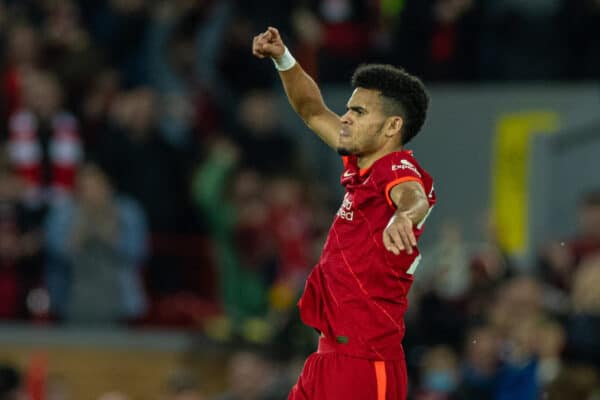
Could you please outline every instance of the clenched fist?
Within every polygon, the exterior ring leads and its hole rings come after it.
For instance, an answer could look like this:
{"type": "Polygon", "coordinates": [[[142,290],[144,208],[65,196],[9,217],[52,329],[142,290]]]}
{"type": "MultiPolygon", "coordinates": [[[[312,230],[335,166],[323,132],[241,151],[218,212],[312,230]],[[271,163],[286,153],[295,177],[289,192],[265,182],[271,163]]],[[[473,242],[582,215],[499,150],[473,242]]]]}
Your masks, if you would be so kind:
{"type": "Polygon", "coordinates": [[[412,254],[413,251],[413,247],[416,247],[417,243],[413,230],[413,223],[409,216],[403,213],[396,212],[390,220],[383,233],[383,243],[386,249],[396,255],[400,254],[400,252],[406,250],[407,254],[412,254]]]}
{"type": "Polygon", "coordinates": [[[277,29],[273,27],[269,27],[266,31],[254,37],[252,47],[252,51],[255,56],[259,58],[271,57],[272,58],[277,59],[283,55],[285,50],[285,46],[277,29]]]}

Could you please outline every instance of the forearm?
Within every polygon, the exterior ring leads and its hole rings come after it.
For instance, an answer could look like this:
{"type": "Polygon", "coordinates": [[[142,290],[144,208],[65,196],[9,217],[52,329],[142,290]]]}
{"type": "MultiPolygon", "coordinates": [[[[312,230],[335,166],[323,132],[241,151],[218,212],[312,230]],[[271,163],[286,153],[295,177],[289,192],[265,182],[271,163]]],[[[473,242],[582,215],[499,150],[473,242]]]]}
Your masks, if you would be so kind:
{"type": "Polygon", "coordinates": [[[315,82],[302,68],[297,62],[291,69],[279,72],[280,77],[289,102],[293,108],[305,122],[309,121],[311,117],[323,113],[326,107],[319,88],[315,82]]]}
{"type": "Polygon", "coordinates": [[[395,200],[396,210],[396,214],[402,214],[406,216],[416,225],[423,220],[429,209],[429,204],[425,195],[419,188],[410,188],[406,190],[403,190],[399,196],[395,200]]]}
{"type": "Polygon", "coordinates": [[[253,42],[253,54],[260,59],[268,57],[273,60],[278,71],[290,104],[310,129],[315,132],[328,146],[336,148],[341,125],[339,116],[326,107],[319,88],[312,78],[298,64],[284,44],[276,28],[269,27],[267,31],[254,37],[253,42]]]}

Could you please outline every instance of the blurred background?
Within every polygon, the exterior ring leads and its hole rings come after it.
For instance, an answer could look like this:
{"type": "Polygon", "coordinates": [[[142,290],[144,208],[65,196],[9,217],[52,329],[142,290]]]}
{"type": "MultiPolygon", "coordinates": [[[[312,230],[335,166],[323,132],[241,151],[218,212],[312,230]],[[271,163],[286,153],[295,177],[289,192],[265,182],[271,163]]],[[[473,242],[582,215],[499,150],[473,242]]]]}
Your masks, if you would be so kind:
{"type": "Polygon", "coordinates": [[[422,241],[423,258],[412,290],[405,342],[412,400],[599,399],[600,355],[600,0],[115,0],[0,0],[0,358],[0,399],[102,399],[257,400],[284,399],[317,340],[316,334],[300,323],[295,305],[341,200],[340,159],[307,130],[288,105],[271,62],[251,57],[251,38],[270,24],[279,28],[293,54],[322,87],[324,96],[333,111],[344,112],[352,70],[362,62],[394,63],[423,78],[433,99],[425,129],[410,146],[435,179],[439,201],[422,241]]]}

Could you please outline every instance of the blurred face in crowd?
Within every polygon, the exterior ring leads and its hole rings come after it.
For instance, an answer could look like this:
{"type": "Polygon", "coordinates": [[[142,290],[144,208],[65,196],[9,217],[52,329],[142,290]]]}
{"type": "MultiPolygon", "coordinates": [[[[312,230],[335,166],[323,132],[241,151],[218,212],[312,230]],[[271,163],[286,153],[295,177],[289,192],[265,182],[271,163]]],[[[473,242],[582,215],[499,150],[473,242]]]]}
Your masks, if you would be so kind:
{"type": "Polygon", "coordinates": [[[133,91],[129,97],[131,114],[129,121],[129,126],[133,133],[134,137],[141,139],[146,138],[153,128],[155,123],[156,101],[156,96],[154,90],[147,88],[142,88],[133,91]]]}
{"type": "Polygon", "coordinates": [[[422,367],[423,385],[425,390],[441,393],[450,393],[456,389],[458,382],[458,363],[457,356],[452,349],[446,346],[435,346],[423,355],[422,367]]]}
{"type": "Polygon", "coordinates": [[[537,352],[541,358],[559,358],[562,351],[566,340],[564,328],[559,323],[554,322],[543,323],[537,330],[536,339],[536,343],[537,352]]]}
{"type": "Polygon", "coordinates": [[[89,91],[88,91],[84,100],[84,111],[86,118],[93,119],[101,118],[110,108],[111,104],[117,97],[119,89],[119,80],[117,72],[111,69],[105,69],[98,74],[89,91]]]}
{"type": "Polygon", "coordinates": [[[538,318],[532,316],[531,318],[513,322],[508,333],[509,352],[508,352],[507,356],[510,361],[516,364],[520,364],[528,361],[533,357],[534,353],[537,348],[538,318]]]}
{"type": "Polygon", "coordinates": [[[276,206],[283,207],[289,207],[299,203],[301,201],[302,189],[301,183],[298,181],[288,177],[281,177],[279,178],[273,179],[268,183],[267,190],[267,196],[270,202],[276,206]]]}
{"type": "Polygon", "coordinates": [[[102,208],[110,204],[112,193],[111,187],[107,177],[98,167],[90,164],[83,167],[79,173],[78,178],[77,186],[79,197],[82,203],[93,208],[102,208]]]}
{"type": "Polygon", "coordinates": [[[491,327],[477,327],[468,333],[466,345],[466,356],[470,365],[481,373],[488,374],[492,374],[496,367],[498,360],[498,350],[499,340],[497,332],[491,327]]]}
{"type": "Polygon", "coordinates": [[[17,26],[10,32],[8,42],[9,57],[13,64],[22,65],[24,64],[29,65],[33,65],[36,61],[39,50],[38,38],[36,33],[30,26],[26,26],[17,26]]]}
{"type": "Polygon", "coordinates": [[[262,198],[262,191],[263,181],[259,173],[252,169],[243,169],[235,176],[232,188],[233,201],[237,204],[245,204],[258,198],[262,198]]]}
{"type": "Polygon", "coordinates": [[[575,274],[572,289],[571,299],[575,312],[585,314],[600,315],[600,292],[597,287],[600,287],[600,255],[586,257],[578,268],[575,274]]]}
{"type": "Polygon", "coordinates": [[[25,105],[40,117],[46,119],[51,117],[60,110],[62,104],[63,96],[62,90],[57,80],[51,75],[47,73],[36,72],[32,72],[25,75],[23,88],[24,100],[25,105]]]}
{"type": "Polygon", "coordinates": [[[596,238],[600,238],[600,204],[589,203],[591,204],[585,204],[580,207],[579,217],[580,233],[587,237],[596,238]]]}
{"type": "Polygon", "coordinates": [[[375,90],[360,88],[355,89],[347,104],[348,111],[341,118],[342,127],[340,133],[338,147],[338,153],[342,155],[355,155],[359,157],[377,152],[390,140],[395,140],[398,144],[400,143],[399,130],[401,127],[401,119],[397,117],[397,130],[389,129],[385,129],[388,118],[383,111],[383,100],[379,92],[375,90]]]}
{"type": "Polygon", "coordinates": [[[67,49],[76,51],[85,48],[89,43],[89,39],[86,31],[81,28],[81,21],[79,8],[72,0],[61,0],[59,1],[52,1],[48,2],[48,17],[45,22],[44,35],[49,44],[67,49]]]}
{"type": "Polygon", "coordinates": [[[241,102],[239,108],[239,118],[242,125],[251,133],[258,136],[270,133],[276,128],[276,118],[275,102],[272,94],[265,91],[253,92],[244,97],[241,102]]]}
{"type": "Polygon", "coordinates": [[[508,282],[502,290],[501,301],[507,304],[512,316],[517,319],[520,318],[525,319],[537,315],[541,309],[542,299],[542,291],[538,282],[533,279],[526,277],[518,277],[508,282]]]}

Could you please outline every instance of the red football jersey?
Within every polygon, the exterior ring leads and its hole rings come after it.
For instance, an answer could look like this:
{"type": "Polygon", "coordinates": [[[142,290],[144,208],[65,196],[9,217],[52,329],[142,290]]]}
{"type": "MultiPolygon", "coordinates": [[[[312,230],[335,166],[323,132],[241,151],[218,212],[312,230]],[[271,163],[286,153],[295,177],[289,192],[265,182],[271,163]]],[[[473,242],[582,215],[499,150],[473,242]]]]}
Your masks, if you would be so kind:
{"type": "MultiPolygon", "coordinates": [[[[395,185],[408,181],[416,181],[423,185],[424,190],[428,197],[431,210],[435,202],[435,195],[431,176],[419,166],[410,151],[392,152],[379,159],[367,170],[359,170],[356,156],[344,157],[344,170],[341,177],[341,183],[346,189],[344,199],[331,227],[319,261],[308,278],[303,295],[299,302],[301,317],[304,323],[317,329],[327,337],[336,340],[340,351],[359,357],[380,360],[395,360],[404,358],[401,343],[405,330],[403,317],[408,306],[407,295],[413,281],[413,275],[421,257],[417,248],[410,255],[404,251],[397,255],[385,249],[383,242],[383,231],[396,211],[389,192],[395,185]]],[[[417,238],[422,234],[424,220],[413,230],[417,238]]]]}

